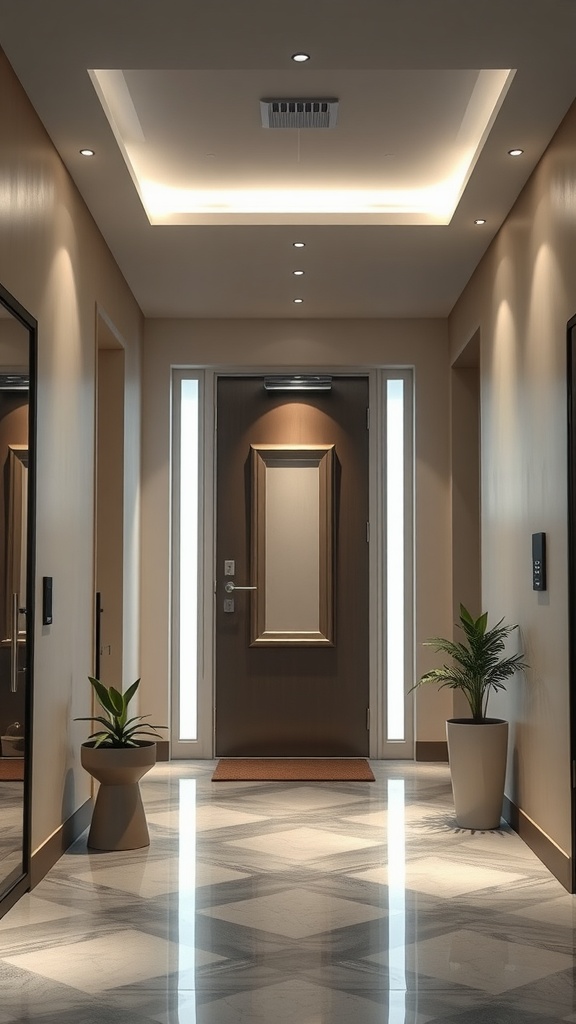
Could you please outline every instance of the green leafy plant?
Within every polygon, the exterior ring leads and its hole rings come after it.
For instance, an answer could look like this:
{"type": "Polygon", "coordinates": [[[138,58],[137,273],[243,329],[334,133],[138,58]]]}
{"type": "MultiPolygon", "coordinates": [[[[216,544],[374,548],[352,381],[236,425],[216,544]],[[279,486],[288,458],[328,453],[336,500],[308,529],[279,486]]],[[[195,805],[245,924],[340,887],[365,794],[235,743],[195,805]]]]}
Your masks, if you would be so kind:
{"type": "Polygon", "coordinates": [[[473,719],[479,721],[487,718],[487,704],[491,692],[505,689],[505,681],[516,672],[527,667],[520,654],[501,658],[508,635],[516,629],[518,625],[504,625],[502,619],[488,630],[488,612],[475,619],[461,603],[460,607],[459,626],[465,634],[465,642],[457,642],[437,637],[425,641],[425,646],[432,646],[436,652],[447,654],[454,663],[430,670],[420,678],[412,689],[427,683],[434,683],[462,691],[468,701],[473,719]]]}
{"type": "Polygon", "coordinates": [[[154,730],[166,728],[166,726],[153,725],[144,721],[147,715],[128,717],[128,706],[139,686],[140,679],[136,680],[123,694],[112,686],[107,687],[99,679],[88,677],[104,715],[76,718],[77,721],[97,722],[103,727],[90,735],[89,739],[94,747],[111,747],[115,748],[138,747],[141,743],[161,736],[154,730]]]}

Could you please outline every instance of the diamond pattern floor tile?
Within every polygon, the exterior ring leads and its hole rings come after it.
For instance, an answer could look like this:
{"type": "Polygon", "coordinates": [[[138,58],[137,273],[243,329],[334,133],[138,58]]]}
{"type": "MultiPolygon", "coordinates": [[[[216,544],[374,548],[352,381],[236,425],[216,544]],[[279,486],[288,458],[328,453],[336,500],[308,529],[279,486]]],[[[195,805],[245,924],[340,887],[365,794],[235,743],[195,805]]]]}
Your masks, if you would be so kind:
{"type": "Polygon", "coordinates": [[[298,829],[275,832],[271,834],[231,841],[227,845],[231,847],[237,847],[292,861],[307,861],[347,853],[380,845],[379,840],[366,838],[362,839],[353,836],[304,827],[298,829]]]}
{"type": "Polygon", "coordinates": [[[212,908],[201,913],[249,928],[261,929],[274,934],[296,938],[332,931],[383,917],[386,911],[357,903],[351,900],[344,900],[304,890],[291,889],[281,893],[240,901],[212,908]]]}

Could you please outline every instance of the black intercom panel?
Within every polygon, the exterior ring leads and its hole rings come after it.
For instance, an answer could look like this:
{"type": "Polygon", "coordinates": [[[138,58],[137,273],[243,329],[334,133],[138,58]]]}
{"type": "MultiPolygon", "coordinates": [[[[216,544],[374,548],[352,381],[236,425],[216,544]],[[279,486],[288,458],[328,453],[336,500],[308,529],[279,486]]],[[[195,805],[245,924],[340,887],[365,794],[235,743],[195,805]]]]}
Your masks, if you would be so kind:
{"type": "Polygon", "coordinates": [[[42,619],[43,625],[48,625],[52,624],[53,620],[53,577],[43,577],[43,602],[42,619]]]}
{"type": "Polygon", "coordinates": [[[532,582],[533,590],[538,591],[546,591],[546,536],[544,532],[540,532],[532,534],[532,582]]]}

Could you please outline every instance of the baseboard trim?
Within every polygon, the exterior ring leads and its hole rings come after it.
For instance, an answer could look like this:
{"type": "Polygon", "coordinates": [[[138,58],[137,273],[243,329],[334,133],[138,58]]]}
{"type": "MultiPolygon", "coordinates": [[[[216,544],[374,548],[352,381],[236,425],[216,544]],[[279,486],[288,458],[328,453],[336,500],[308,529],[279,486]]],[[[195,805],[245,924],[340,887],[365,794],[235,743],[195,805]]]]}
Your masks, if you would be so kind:
{"type": "Polygon", "coordinates": [[[563,851],[516,805],[505,795],[503,805],[503,817],[513,829],[564,887],[568,892],[572,893],[572,869],[571,858],[563,851]]]}
{"type": "Polygon", "coordinates": [[[93,801],[90,797],[86,802],[71,815],[32,855],[30,865],[30,888],[32,889],[40,882],[68,848],[82,833],[90,823],[93,807],[93,801]]]}
{"type": "Polygon", "coordinates": [[[166,762],[170,760],[170,744],[168,740],[161,740],[156,742],[157,752],[156,759],[160,762],[166,762]]]}
{"type": "Polygon", "coordinates": [[[435,762],[448,763],[448,750],[446,741],[416,741],[415,748],[415,760],[418,762],[435,762]]]}

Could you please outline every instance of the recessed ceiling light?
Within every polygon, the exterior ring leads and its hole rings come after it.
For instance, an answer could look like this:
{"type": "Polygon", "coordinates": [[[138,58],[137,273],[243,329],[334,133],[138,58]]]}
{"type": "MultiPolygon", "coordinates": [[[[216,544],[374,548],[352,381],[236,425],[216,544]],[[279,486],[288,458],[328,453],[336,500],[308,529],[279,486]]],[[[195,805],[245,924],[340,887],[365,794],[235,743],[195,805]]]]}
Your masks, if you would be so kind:
{"type": "Polygon", "coordinates": [[[303,299],[301,298],[296,298],[292,301],[294,301],[294,303],[299,304],[303,303],[303,299]]]}
{"type": "Polygon", "coordinates": [[[483,225],[486,223],[486,219],[482,218],[476,218],[474,222],[475,225],[483,225]]]}
{"type": "Polygon", "coordinates": [[[302,270],[297,270],[293,271],[293,273],[294,276],[302,276],[304,273],[304,271],[302,270]]]}
{"type": "Polygon", "coordinates": [[[517,157],[523,154],[523,149],[516,148],[508,151],[508,155],[512,157],[517,157]]]}
{"type": "Polygon", "coordinates": [[[95,155],[95,151],[89,148],[84,148],[79,151],[81,155],[87,157],[91,157],[95,155]]]}
{"type": "Polygon", "coordinates": [[[296,53],[292,55],[291,59],[295,62],[300,63],[304,63],[310,59],[310,55],[302,52],[296,53]]]}
{"type": "Polygon", "coordinates": [[[293,245],[293,247],[300,248],[305,247],[305,243],[303,242],[294,242],[293,245]]]}

